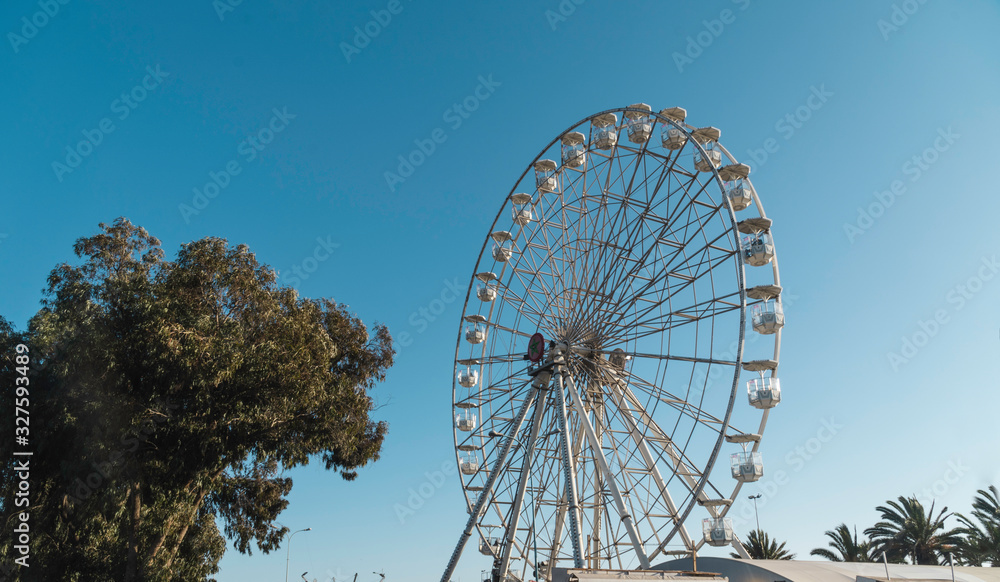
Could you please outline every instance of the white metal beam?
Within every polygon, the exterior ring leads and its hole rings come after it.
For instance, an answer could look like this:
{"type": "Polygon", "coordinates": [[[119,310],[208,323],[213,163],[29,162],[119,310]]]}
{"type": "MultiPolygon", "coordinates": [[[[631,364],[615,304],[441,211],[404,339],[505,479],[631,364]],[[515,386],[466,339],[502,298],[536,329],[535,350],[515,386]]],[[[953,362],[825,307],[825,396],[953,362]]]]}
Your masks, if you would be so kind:
{"type": "Polygon", "coordinates": [[[466,544],[473,531],[485,505],[491,496],[497,478],[504,468],[509,453],[515,438],[520,430],[527,412],[531,405],[538,396],[539,389],[531,388],[526,396],[517,417],[511,426],[502,446],[488,478],[471,513],[466,526],[441,578],[441,582],[449,582],[466,544]]]}
{"type": "Polygon", "coordinates": [[[593,427],[583,407],[582,402],[571,377],[567,372],[565,376],[570,388],[571,403],[581,418],[581,422],[592,450],[595,460],[599,465],[604,475],[605,481],[615,502],[619,516],[634,548],[641,567],[645,569],[650,569],[650,563],[645,553],[642,541],[639,537],[634,524],[626,506],[620,491],[601,448],[593,427]]]}

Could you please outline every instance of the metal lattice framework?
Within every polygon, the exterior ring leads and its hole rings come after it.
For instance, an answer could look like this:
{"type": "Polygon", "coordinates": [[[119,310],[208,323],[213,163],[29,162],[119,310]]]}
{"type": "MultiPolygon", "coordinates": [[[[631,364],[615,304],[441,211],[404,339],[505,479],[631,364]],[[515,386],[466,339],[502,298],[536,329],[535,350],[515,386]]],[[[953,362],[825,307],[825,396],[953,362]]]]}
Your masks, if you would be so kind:
{"type": "Polygon", "coordinates": [[[655,112],[640,104],[596,114],[567,129],[537,156],[508,195],[481,250],[467,295],[457,344],[454,392],[455,450],[470,518],[442,579],[448,581],[468,540],[477,535],[479,552],[493,560],[493,580],[550,580],[552,567],[647,568],[670,551],[696,552],[704,543],[741,548],[725,515],[744,482],[759,480],[763,470],[758,448],[770,409],[781,399],[776,375],[782,316],[778,271],[769,221],[743,166],[719,144],[719,130],[689,126],[683,108],[655,112]],[[748,401],[737,403],[741,372],[758,372],[761,377],[748,383],[748,401]],[[720,471],[712,471],[727,442],[743,445],[720,471]],[[695,512],[706,518],[703,530],[692,534],[684,523],[695,512]],[[750,346],[759,334],[747,332],[748,311],[753,329],[775,340],[750,346]],[[529,340],[538,332],[543,341],[527,359],[529,340]]]}

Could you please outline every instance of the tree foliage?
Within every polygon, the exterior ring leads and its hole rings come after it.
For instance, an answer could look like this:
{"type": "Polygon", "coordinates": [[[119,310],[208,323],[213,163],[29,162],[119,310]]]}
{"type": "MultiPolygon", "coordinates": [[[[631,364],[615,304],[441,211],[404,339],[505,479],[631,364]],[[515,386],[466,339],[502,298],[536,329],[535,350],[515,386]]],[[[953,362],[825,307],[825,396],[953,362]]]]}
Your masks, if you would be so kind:
{"type": "Polygon", "coordinates": [[[831,541],[827,544],[836,552],[823,548],[817,548],[810,551],[810,555],[818,556],[834,562],[871,562],[875,560],[872,554],[871,542],[866,539],[859,541],[856,528],[853,534],[846,524],[842,523],[833,530],[824,533],[831,541]]]}
{"type": "Polygon", "coordinates": [[[871,538],[877,553],[885,551],[888,561],[899,562],[909,559],[913,564],[930,565],[940,564],[943,556],[953,549],[958,541],[958,532],[945,529],[944,521],[950,516],[945,506],[935,517],[933,502],[928,512],[915,497],[906,497],[900,496],[897,501],[888,500],[886,506],[879,506],[875,509],[881,514],[882,520],[863,532],[871,538]]]}
{"type": "MultiPolygon", "coordinates": [[[[770,539],[768,534],[762,530],[752,530],[748,535],[747,540],[740,542],[749,555],[751,559],[782,560],[791,560],[795,558],[795,554],[788,552],[785,548],[786,543],[782,541],[779,545],[777,541],[770,539]]],[[[736,553],[731,553],[731,557],[739,559],[743,557],[736,553]]]]}
{"type": "Polygon", "coordinates": [[[957,552],[964,565],[981,566],[987,564],[993,567],[1000,567],[1000,493],[995,485],[990,485],[987,490],[978,490],[972,505],[971,518],[961,514],[956,514],[961,525],[956,531],[964,536],[958,542],[957,552]]]}
{"type": "MultiPolygon", "coordinates": [[[[358,469],[377,459],[388,425],[370,418],[375,405],[370,393],[392,364],[393,352],[387,328],[376,324],[371,331],[344,307],[329,300],[301,299],[293,289],[277,285],[274,271],[257,261],[246,245],[230,246],[224,239],[207,238],[183,245],[174,261],[166,261],[158,240],[122,217],[96,235],[78,240],[73,248],[82,264],[60,264],[51,272],[40,311],[30,320],[27,332],[17,333],[4,320],[0,326],[4,399],[12,400],[12,345],[28,344],[32,355],[32,471],[33,575],[47,580],[192,581],[209,579],[226,546],[215,520],[239,552],[273,551],[289,530],[269,527],[286,505],[292,482],[284,471],[317,459],[349,481],[355,479],[358,469]]],[[[14,478],[6,461],[0,475],[6,501],[14,478]]],[[[8,560],[10,529],[3,528],[0,559],[8,560]]],[[[9,523],[15,508],[3,501],[0,516],[9,523]]]]}

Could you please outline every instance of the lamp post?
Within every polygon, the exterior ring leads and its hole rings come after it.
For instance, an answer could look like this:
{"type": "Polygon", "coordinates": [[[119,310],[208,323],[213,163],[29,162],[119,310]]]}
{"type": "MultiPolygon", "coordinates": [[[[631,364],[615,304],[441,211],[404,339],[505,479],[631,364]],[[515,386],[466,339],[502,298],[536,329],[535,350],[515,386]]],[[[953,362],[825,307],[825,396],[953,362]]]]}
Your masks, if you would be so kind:
{"type": "Polygon", "coordinates": [[[754,504],[755,512],[755,518],[757,526],[757,530],[760,531],[759,518],[757,507],[757,499],[761,498],[763,494],[753,495],[747,497],[752,500],[753,500],[754,504]]]}
{"type": "Polygon", "coordinates": [[[289,537],[288,546],[286,552],[286,582],[288,582],[288,575],[290,559],[290,551],[291,541],[295,534],[304,531],[311,531],[311,528],[305,528],[305,529],[294,531],[289,537]]]}

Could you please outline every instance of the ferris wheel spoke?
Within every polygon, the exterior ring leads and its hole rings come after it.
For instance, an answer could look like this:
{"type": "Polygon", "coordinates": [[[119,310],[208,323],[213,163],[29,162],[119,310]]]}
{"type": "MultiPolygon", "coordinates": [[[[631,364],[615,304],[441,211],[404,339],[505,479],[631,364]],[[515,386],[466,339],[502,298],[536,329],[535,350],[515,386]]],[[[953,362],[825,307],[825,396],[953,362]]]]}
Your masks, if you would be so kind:
{"type": "MultiPolygon", "coordinates": [[[[736,361],[711,358],[704,358],[678,355],[668,354],[655,354],[625,351],[621,352],[605,349],[596,349],[581,347],[570,348],[575,352],[583,354],[601,354],[607,356],[615,355],[619,354],[633,358],[640,358],[652,360],[661,360],[720,365],[733,366],[737,365],[736,361]]],[[[650,385],[655,387],[655,383],[650,385]]]]}
{"type": "MultiPolygon", "coordinates": [[[[688,207],[697,196],[704,190],[704,186],[698,191],[694,197],[688,196],[687,191],[690,187],[690,183],[696,182],[697,176],[693,174],[688,177],[689,183],[685,184],[679,184],[675,191],[684,191],[686,202],[685,206],[679,206],[674,210],[674,214],[668,217],[663,221],[668,228],[675,223],[676,219],[675,217],[681,214],[684,209],[688,207]]],[[[669,192],[667,196],[663,197],[660,201],[655,204],[648,203],[642,214],[649,214],[651,219],[656,215],[652,213],[652,209],[659,204],[666,204],[670,199],[670,195],[674,192],[669,192]]],[[[621,199],[624,206],[629,200],[627,195],[623,195],[621,199]]],[[[619,236],[621,236],[622,231],[619,231],[619,236]]]]}
{"type": "MultiPolygon", "coordinates": [[[[650,385],[644,381],[626,373],[620,380],[616,375],[608,374],[614,380],[607,383],[608,387],[617,393],[623,400],[623,408],[633,414],[643,428],[647,441],[668,456],[673,466],[675,475],[682,477],[690,485],[689,490],[693,491],[696,484],[695,477],[700,479],[704,473],[698,470],[693,462],[685,457],[675,444],[674,439],[663,430],[647,411],[645,407],[628,385],[639,387],[643,384],[650,385]]],[[[719,432],[719,428],[708,425],[711,430],[719,432]]],[[[698,416],[689,416],[694,420],[699,420],[698,416]]],[[[686,409],[682,413],[689,413],[686,409]]]]}
{"type": "MultiPolygon", "coordinates": [[[[705,206],[716,211],[715,207],[706,205],[699,200],[698,196],[704,189],[704,185],[693,197],[690,193],[690,186],[696,182],[696,177],[692,177],[688,182],[678,183],[675,192],[683,192],[683,203],[676,205],[672,210],[668,208],[668,214],[661,219],[654,211],[661,205],[666,205],[670,199],[669,195],[655,202],[651,202],[643,211],[650,223],[655,224],[659,227],[656,231],[651,231],[657,241],[665,241],[668,245],[672,240],[665,235],[686,231],[694,224],[700,222],[697,218],[691,219],[691,215],[698,217],[697,208],[705,206]],[[688,217],[686,222],[681,221],[688,217]]],[[[684,245],[678,241],[673,243],[672,248],[678,251],[683,250],[684,245]]]]}
{"type": "Polygon", "coordinates": [[[648,523],[649,516],[663,514],[667,509],[659,496],[651,496],[651,484],[638,451],[629,442],[623,431],[617,410],[608,409],[606,437],[609,441],[607,447],[613,457],[610,462],[611,470],[620,486],[627,509],[631,515],[637,516],[634,520],[634,526],[638,532],[643,531],[638,537],[644,542],[644,548],[655,536],[655,528],[644,528],[648,523]]]}
{"type": "MultiPolygon", "coordinates": [[[[626,430],[635,444],[636,449],[642,458],[656,487],[656,491],[662,499],[666,506],[668,515],[674,524],[680,524],[679,513],[678,509],[659,470],[659,466],[657,460],[650,451],[648,444],[635,419],[633,413],[620,390],[611,389],[610,392],[626,430]]],[[[685,528],[681,527],[680,531],[682,539],[687,547],[693,547],[692,541],[685,528]]],[[[612,383],[620,382],[620,380],[610,378],[612,383]]]]}
{"type": "MultiPolygon", "coordinates": [[[[566,264],[568,275],[564,275],[560,282],[563,290],[574,290],[581,289],[582,282],[577,271],[585,272],[588,268],[588,257],[594,245],[590,239],[590,232],[599,217],[587,218],[592,214],[584,206],[584,201],[578,201],[580,207],[575,209],[576,218],[569,224],[573,229],[573,242],[566,242],[560,247],[560,256],[553,259],[566,264]]],[[[579,312],[574,314],[580,316],[579,312]]]]}
{"type": "Polygon", "coordinates": [[[512,266],[511,271],[514,277],[526,290],[526,296],[532,296],[532,301],[539,313],[545,313],[545,307],[553,304],[556,296],[555,290],[544,284],[546,276],[551,277],[551,274],[545,272],[532,261],[524,267],[519,266],[525,257],[534,257],[529,254],[522,254],[516,264],[512,266]],[[532,283],[537,283],[545,300],[542,304],[535,303],[535,298],[532,291],[532,283]]]}
{"type": "Polygon", "coordinates": [[[537,394],[530,391],[528,397],[524,399],[516,420],[512,425],[502,445],[496,461],[493,467],[476,504],[472,511],[460,541],[453,554],[442,578],[442,582],[448,582],[467,541],[476,525],[483,510],[485,502],[492,496],[494,483],[502,471],[503,466],[510,451],[515,436],[519,430],[529,408],[537,394]]]}
{"type": "MultiPolygon", "coordinates": [[[[535,444],[545,410],[545,398],[541,393],[535,400],[535,409],[527,444],[520,442],[523,453],[514,500],[510,512],[510,517],[506,532],[506,540],[504,544],[504,550],[499,565],[500,578],[506,577],[510,564],[511,554],[514,544],[521,513],[524,495],[530,473],[535,444]]],[[[540,392],[546,388],[540,386],[536,389],[540,392]]]]}
{"type": "Polygon", "coordinates": [[[698,406],[684,399],[662,397],[665,391],[654,383],[644,380],[633,374],[626,372],[625,377],[629,380],[629,384],[649,395],[652,400],[664,403],[684,416],[702,425],[718,434],[722,432],[723,421],[710,414],[698,406]]]}
{"type": "MultiPolygon", "coordinates": [[[[642,250],[641,255],[634,261],[634,266],[616,271],[610,271],[604,275],[605,279],[599,286],[614,289],[618,289],[620,294],[630,290],[632,304],[644,296],[647,291],[654,289],[658,281],[666,278],[670,275],[681,277],[680,273],[666,269],[658,270],[658,273],[651,273],[649,277],[643,277],[639,272],[649,260],[651,254],[665,245],[675,248],[677,253],[685,247],[679,243],[672,243],[664,237],[674,225],[668,222],[655,231],[651,231],[647,236],[637,239],[636,244],[642,245],[646,240],[652,240],[652,244],[642,250]],[[631,290],[631,286],[626,284],[627,279],[638,280],[647,279],[648,282],[637,290],[631,290]]],[[[626,261],[614,261],[624,265],[626,261]]],[[[627,308],[631,306],[627,304],[622,307],[627,308]]]]}
{"type": "MultiPolygon", "coordinates": [[[[661,281],[668,285],[671,277],[680,280],[680,288],[674,289],[666,297],[667,299],[675,294],[692,285],[703,275],[711,272],[720,265],[731,259],[738,251],[734,249],[727,249],[712,246],[725,235],[720,235],[711,241],[707,241],[705,246],[695,250],[691,255],[701,256],[709,253],[709,260],[694,264],[695,268],[707,263],[710,268],[702,272],[696,269],[694,275],[683,273],[679,267],[688,263],[687,258],[678,265],[672,268],[673,258],[663,261],[664,267],[656,274],[649,278],[645,284],[636,289],[632,290],[630,302],[624,306],[623,312],[627,312],[636,302],[642,300],[648,292],[656,292],[661,281]],[[719,255],[712,258],[708,249],[715,249],[719,255]]],[[[625,278],[642,279],[637,270],[633,268],[616,281],[616,288],[623,288],[625,278]]],[[[692,240],[686,240],[682,243],[673,243],[670,247],[675,249],[672,256],[676,257],[691,246],[692,240]]],[[[657,243],[662,242],[663,229],[656,234],[657,243]]],[[[660,247],[655,245],[646,250],[647,254],[660,247]]]]}
{"type": "Polygon", "coordinates": [[[650,565],[644,551],[643,545],[634,526],[631,516],[626,507],[614,477],[609,468],[600,443],[585,411],[581,400],[571,375],[566,374],[571,402],[579,417],[595,460],[599,464],[603,478],[615,500],[621,522],[627,531],[637,557],[643,569],[649,569],[650,565]]]}
{"type": "Polygon", "coordinates": [[[732,301],[733,298],[739,300],[739,293],[735,292],[723,296],[715,297],[699,302],[677,308],[667,313],[655,313],[656,309],[668,303],[668,299],[663,299],[639,311],[628,320],[612,322],[607,324],[608,328],[622,329],[645,330],[629,336],[633,341],[662,331],[716,317],[741,309],[741,305],[732,301]]]}
{"type": "MultiPolygon", "coordinates": [[[[539,216],[539,226],[527,235],[516,258],[510,266],[515,278],[520,282],[522,287],[527,291],[524,298],[531,297],[536,310],[539,314],[544,313],[544,304],[536,304],[531,290],[534,283],[541,287],[541,292],[546,298],[547,302],[551,302],[555,295],[555,290],[545,283],[546,277],[537,277],[537,274],[545,274],[540,265],[547,264],[544,259],[539,263],[536,259],[534,251],[541,249],[549,250],[548,233],[551,222],[543,216],[539,216]],[[523,274],[532,275],[530,280],[524,279],[523,274]],[[545,242],[536,242],[539,237],[545,242]]],[[[551,274],[547,274],[548,278],[553,278],[551,274]]]]}
{"type": "Polygon", "coordinates": [[[502,305],[509,305],[513,306],[515,303],[521,307],[517,310],[518,315],[526,318],[530,323],[536,327],[540,326],[544,316],[539,306],[533,303],[529,303],[527,300],[516,293],[513,288],[505,285],[498,284],[498,295],[502,305]]]}
{"type": "MultiPolygon", "coordinates": [[[[658,528],[656,537],[659,543],[650,555],[651,560],[670,543],[676,533],[680,532],[682,541],[686,547],[691,548],[693,542],[684,525],[684,521],[687,516],[687,512],[670,514],[671,522],[662,528],[658,528]],[[661,536],[659,532],[670,526],[670,532],[661,536]]],[[[688,485],[688,495],[684,502],[690,508],[695,501],[691,498],[697,490],[697,484],[690,475],[697,474],[686,467],[682,459],[678,456],[673,470],[675,475],[681,475],[688,485]]],[[[703,488],[695,497],[702,501],[709,499],[703,488]]]]}
{"type": "MultiPolygon", "coordinates": [[[[618,246],[614,244],[619,241],[622,233],[628,230],[625,228],[614,228],[615,223],[625,219],[623,212],[618,212],[614,217],[614,221],[606,230],[616,233],[618,238],[613,242],[604,237],[604,244],[590,244],[588,248],[598,248],[598,256],[595,260],[595,264],[600,268],[605,268],[607,261],[604,261],[604,256],[610,246],[618,246]]],[[[614,168],[613,163],[609,161],[601,170],[607,172],[607,177],[598,181],[604,183],[601,185],[602,199],[606,201],[602,205],[601,212],[606,218],[611,205],[606,202],[607,199],[612,199],[615,195],[611,192],[612,176],[614,168]]],[[[594,285],[588,284],[591,289],[597,288],[594,285]]]]}

